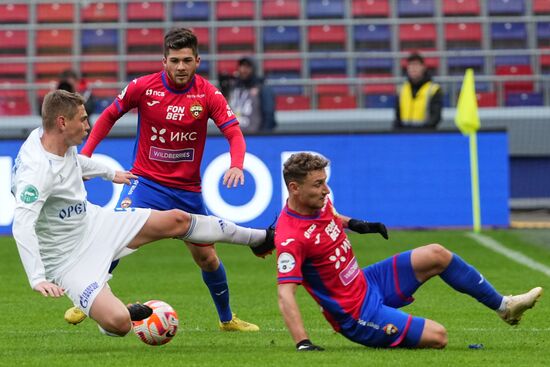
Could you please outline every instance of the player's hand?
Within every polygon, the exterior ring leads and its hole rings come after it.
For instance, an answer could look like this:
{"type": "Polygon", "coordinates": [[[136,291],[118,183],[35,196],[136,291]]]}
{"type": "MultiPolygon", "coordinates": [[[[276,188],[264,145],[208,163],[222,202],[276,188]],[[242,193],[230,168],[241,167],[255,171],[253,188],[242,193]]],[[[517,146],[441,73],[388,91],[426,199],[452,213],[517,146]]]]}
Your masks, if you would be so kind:
{"type": "Polygon", "coordinates": [[[242,186],[244,183],[244,171],[236,167],[231,167],[230,169],[225,172],[223,179],[223,185],[227,187],[227,188],[236,187],[239,182],[242,186]]]}
{"type": "Polygon", "coordinates": [[[124,184],[131,185],[131,179],[135,179],[138,178],[138,177],[130,172],[126,171],[115,171],[115,176],[112,182],[119,184],[124,184]]]}
{"type": "Polygon", "coordinates": [[[34,286],[34,290],[40,293],[46,297],[50,296],[51,297],[60,297],[64,295],[64,290],[60,287],[53,283],[47,281],[43,281],[34,286]]]}
{"type": "Polygon", "coordinates": [[[305,339],[296,344],[296,350],[299,351],[324,351],[324,348],[321,347],[313,344],[309,339],[305,339]]]}
{"type": "Polygon", "coordinates": [[[386,227],[383,223],[377,222],[370,222],[354,219],[350,219],[348,223],[348,228],[351,230],[361,234],[370,233],[378,233],[387,240],[389,238],[388,233],[386,227]]]}

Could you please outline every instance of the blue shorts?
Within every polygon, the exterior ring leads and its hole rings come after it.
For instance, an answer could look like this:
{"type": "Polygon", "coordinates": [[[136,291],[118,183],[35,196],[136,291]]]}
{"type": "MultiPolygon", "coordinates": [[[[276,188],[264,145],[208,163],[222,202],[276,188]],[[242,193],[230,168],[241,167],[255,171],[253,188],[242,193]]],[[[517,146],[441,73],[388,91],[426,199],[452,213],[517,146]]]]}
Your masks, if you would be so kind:
{"type": "MultiPolygon", "coordinates": [[[[127,208],[131,207],[142,208],[149,208],[157,210],[162,210],[179,209],[193,214],[208,215],[208,212],[204,203],[201,192],[193,192],[181,189],[172,188],[164,186],[153,181],[142,177],[132,180],[131,186],[125,185],[121,193],[117,204],[117,208],[127,208]]],[[[211,246],[208,244],[201,244],[198,246],[211,246]]]]}
{"type": "Polygon", "coordinates": [[[352,319],[342,323],[340,332],[347,338],[355,342],[372,347],[414,347],[419,343],[425,323],[425,319],[410,315],[398,309],[409,304],[415,300],[412,296],[421,284],[416,278],[411,263],[411,251],[397,255],[364,268],[363,273],[368,281],[368,288],[362,308],[359,320],[352,319]]]}

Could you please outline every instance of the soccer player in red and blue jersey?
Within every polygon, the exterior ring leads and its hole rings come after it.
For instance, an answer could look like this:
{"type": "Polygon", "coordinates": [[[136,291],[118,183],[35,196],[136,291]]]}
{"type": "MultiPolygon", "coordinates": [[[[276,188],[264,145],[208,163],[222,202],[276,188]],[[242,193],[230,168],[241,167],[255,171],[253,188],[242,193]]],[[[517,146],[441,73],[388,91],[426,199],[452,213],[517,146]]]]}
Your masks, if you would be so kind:
{"type": "Polygon", "coordinates": [[[293,155],[284,163],[283,176],[290,195],[275,227],[275,242],[277,253],[279,308],[298,351],[324,350],[311,342],[305,329],[295,297],[296,288],[301,283],[320,306],[325,317],[335,330],[354,342],[373,347],[444,348],[447,343],[447,331],[442,325],[432,320],[410,315],[398,309],[414,301],[413,294],[427,280],[437,275],[454,289],[470,295],[486,306],[496,311],[503,320],[512,325],[516,325],[525,311],[533,306],[542,293],[542,288],[537,287],[526,293],[516,296],[502,297],[478,271],[455,254],[438,244],[429,244],[397,255],[364,268],[360,269],[344,227],[359,233],[380,233],[384,238],[388,239],[386,227],[381,223],[370,223],[337,214],[330,200],[325,169],[329,161],[320,156],[307,153],[298,153],[293,155]]]}
{"type": "MultiPolygon", "coordinates": [[[[222,181],[228,188],[244,184],[243,164],[246,146],[238,121],[222,94],[213,85],[196,73],[200,61],[197,38],[193,32],[183,27],[169,30],[164,39],[164,70],[135,79],[127,85],[108,108],[100,115],[82,151],[84,155],[91,156],[96,147],[107,135],[117,120],[126,113],[135,108],[138,113],[138,129],[134,152],[134,162],[130,171],[139,177],[121,193],[118,204],[120,208],[141,207],[157,209],[181,209],[191,213],[207,214],[201,191],[200,167],[207,133],[207,120],[212,119],[228,141],[231,158],[231,163],[222,181]]],[[[214,244],[203,245],[188,242],[187,245],[195,261],[202,270],[203,279],[210,291],[220,318],[220,329],[230,331],[258,331],[257,326],[237,318],[231,311],[229,300],[229,291],[224,267],[215,250],[214,244]]]]}

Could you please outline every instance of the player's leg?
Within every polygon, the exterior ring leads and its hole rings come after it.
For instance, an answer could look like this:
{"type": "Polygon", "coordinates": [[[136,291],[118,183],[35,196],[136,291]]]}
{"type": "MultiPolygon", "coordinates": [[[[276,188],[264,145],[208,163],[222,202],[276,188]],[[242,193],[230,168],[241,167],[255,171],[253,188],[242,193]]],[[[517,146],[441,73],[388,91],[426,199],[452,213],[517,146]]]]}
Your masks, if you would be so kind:
{"type": "Polygon", "coordinates": [[[434,348],[439,349],[443,348],[447,345],[448,339],[447,332],[445,328],[440,324],[432,320],[425,319],[424,327],[419,343],[414,347],[421,348],[434,348]]]}

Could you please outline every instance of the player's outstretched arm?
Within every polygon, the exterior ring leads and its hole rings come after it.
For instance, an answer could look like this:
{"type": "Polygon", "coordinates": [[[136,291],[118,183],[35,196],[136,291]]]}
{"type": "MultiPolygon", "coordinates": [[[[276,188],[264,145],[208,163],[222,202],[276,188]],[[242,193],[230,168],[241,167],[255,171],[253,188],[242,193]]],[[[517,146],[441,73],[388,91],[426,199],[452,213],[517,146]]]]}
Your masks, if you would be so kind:
{"type": "Polygon", "coordinates": [[[227,187],[227,188],[236,187],[240,182],[240,186],[244,184],[244,175],[243,170],[237,167],[231,167],[230,169],[225,172],[223,179],[223,185],[227,187]]]}
{"type": "Polygon", "coordinates": [[[382,223],[378,222],[369,222],[361,220],[355,219],[342,215],[338,213],[338,215],[342,220],[344,224],[348,228],[353,231],[361,234],[372,233],[378,233],[387,240],[389,238],[388,233],[386,226],[382,223]]]}

